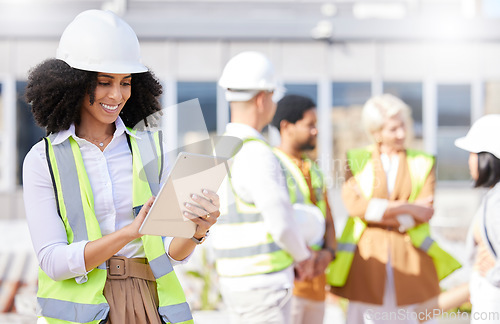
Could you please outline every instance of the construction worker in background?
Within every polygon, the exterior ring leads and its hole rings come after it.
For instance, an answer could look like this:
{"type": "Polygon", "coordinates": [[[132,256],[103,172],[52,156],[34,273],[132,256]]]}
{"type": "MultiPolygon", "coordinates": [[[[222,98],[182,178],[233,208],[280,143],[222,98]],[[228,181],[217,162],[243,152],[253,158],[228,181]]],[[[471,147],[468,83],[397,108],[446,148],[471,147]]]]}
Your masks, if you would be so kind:
{"type": "Polygon", "coordinates": [[[168,165],[163,162],[160,136],[158,132],[138,131],[131,128],[148,117],[161,109],[159,97],[163,89],[148,68],[141,63],[139,42],[132,28],[118,16],[109,11],[90,10],[80,13],[66,28],[60,40],[56,58],[46,60],[33,69],[29,76],[26,97],[31,106],[35,121],[47,131],[48,136],[33,146],[24,161],[23,172],[24,200],[27,220],[34,248],[40,264],[37,295],[39,323],[88,323],[129,324],[194,323],[182,289],[172,265],[185,262],[218,218],[218,195],[207,190],[199,195],[193,195],[188,208],[191,220],[197,224],[195,234],[191,239],[141,235],[139,229],[167,175],[168,165]],[[139,175],[144,169],[146,177],[139,175]]]}
{"type": "Polygon", "coordinates": [[[347,323],[416,323],[413,316],[402,316],[387,318],[387,314],[407,314],[412,312],[421,304],[438,296],[440,292],[439,281],[460,267],[459,263],[439,246],[430,236],[429,221],[435,211],[432,207],[435,187],[435,158],[424,152],[406,148],[407,135],[411,125],[411,110],[401,99],[389,94],[384,94],[373,97],[365,103],[362,113],[363,125],[373,144],[367,147],[347,151],[346,181],[342,189],[342,198],[349,215],[342,234],[338,241],[336,258],[327,269],[327,282],[331,285],[333,294],[349,299],[347,314],[347,323]]]}
{"type": "Polygon", "coordinates": [[[316,163],[306,156],[306,152],[315,149],[318,131],[316,127],[317,120],[315,103],[309,98],[296,95],[287,95],[278,102],[277,110],[271,124],[279,130],[281,139],[280,145],[274,149],[276,155],[279,159],[287,177],[290,200],[294,208],[294,215],[299,223],[302,234],[313,251],[314,265],[314,277],[310,280],[296,281],[293,293],[292,306],[292,324],[323,324],[325,308],[326,286],[325,270],[328,265],[335,257],[335,230],[331,211],[329,206],[326,187],[323,175],[316,163]]]}
{"type": "Polygon", "coordinates": [[[294,265],[300,278],[311,279],[313,272],[312,255],[292,216],[293,210],[288,193],[286,181],[277,158],[261,133],[264,127],[270,123],[276,110],[276,104],[273,100],[273,92],[279,88],[275,78],[273,66],[269,59],[259,52],[243,52],[230,59],[224,69],[218,84],[226,90],[226,100],[230,102],[231,122],[227,125],[225,135],[240,138],[243,143],[241,149],[234,157],[231,169],[230,187],[227,193],[226,204],[222,203],[220,226],[214,227],[213,244],[215,249],[216,263],[222,297],[230,315],[232,323],[268,323],[279,324],[290,323],[291,299],[294,280],[294,265]]]}
{"type": "Polygon", "coordinates": [[[471,324],[485,324],[500,323],[500,265],[499,261],[500,241],[499,231],[500,227],[498,214],[500,205],[500,146],[498,142],[500,118],[500,114],[487,114],[475,121],[466,136],[456,139],[454,145],[470,153],[468,161],[470,174],[474,182],[474,187],[487,189],[472,221],[467,240],[468,259],[472,266],[472,271],[470,279],[471,324]]]}

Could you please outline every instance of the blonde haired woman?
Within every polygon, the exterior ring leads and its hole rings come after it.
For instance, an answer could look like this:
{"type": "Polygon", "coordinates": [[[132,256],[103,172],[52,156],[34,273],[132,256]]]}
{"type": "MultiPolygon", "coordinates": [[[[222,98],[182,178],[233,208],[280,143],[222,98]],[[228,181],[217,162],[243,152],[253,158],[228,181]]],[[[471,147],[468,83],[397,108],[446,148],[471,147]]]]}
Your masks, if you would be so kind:
{"type": "Polygon", "coordinates": [[[437,251],[445,253],[428,236],[428,225],[418,226],[429,222],[434,212],[433,203],[435,180],[434,158],[422,152],[406,149],[405,144],[411,119],[409,107],[399,99],[387,93],[370,99],[364,106],[362,114],[363,125],[373,142],[371,146],[348,151],[346,179],[342,192],[343,201],[350,216],[339,243],[339,251],[336,262],[338,268],[332,271],[333,278],[328,278],[334,293],[350,300],[347,317],[347,323],[418,323],[418,314],[412,313],[414,306],[439,294],[439,278],[455,269],[459,265],[455,264],[453,270],[446,267],[436,270],[432,257],[428,253],[437,251]],[[350,247],[350,251],[342,251],[342,247],[350,247]],[[420,241],[414,237],[421,237],[420,241]]]}

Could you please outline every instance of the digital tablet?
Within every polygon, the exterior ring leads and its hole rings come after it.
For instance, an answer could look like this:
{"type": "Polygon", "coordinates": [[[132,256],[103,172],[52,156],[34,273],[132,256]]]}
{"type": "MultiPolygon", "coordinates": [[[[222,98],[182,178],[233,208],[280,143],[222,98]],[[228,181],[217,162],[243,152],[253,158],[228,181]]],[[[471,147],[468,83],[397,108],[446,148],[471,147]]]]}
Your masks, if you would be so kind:
{"type": "Polygon", "coordinates": [[[190,238],[194,235],[196,228],[196,224],[183,215],[183,211],[188,211],[184,204],[188,202],[194,205],[197,205],[190,197],[193,193],[203,197],[202,189],[206,189],[217,192],[221,184],[228,173],[229,168],[227,159],[206,155],[184,152],[179,153],[168,177],[166,182],[160,190],[151,208],[139,230],[140,234],[190,238]]]}

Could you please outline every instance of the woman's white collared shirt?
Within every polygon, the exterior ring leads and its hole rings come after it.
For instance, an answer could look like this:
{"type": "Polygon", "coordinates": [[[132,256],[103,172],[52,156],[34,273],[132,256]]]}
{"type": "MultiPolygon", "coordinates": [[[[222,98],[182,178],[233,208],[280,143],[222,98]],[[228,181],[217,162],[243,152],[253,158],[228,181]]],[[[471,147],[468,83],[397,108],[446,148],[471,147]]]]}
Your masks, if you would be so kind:
{"type": "MultiPolygon", "coordinates": [[[[78,242],[68,245],[66,233],[57,211],[52,183],[45,155],[45,145],[42,141],[33,146],[26,156],[23,167],[24,204],[33,245],[41,268],[51,277],[57,280],[85,276],[84,249],[87,241],[78,242]]],[[[127,129],[119,117],[116,122],[116,129],[111,141],[103,151],[93,144],[76,136],[74,124],[67,130],[59,132],[52,145],[58,145],[71,136],[76,140],[80,147],[84,163],[92,189],[94,199],[95,211],[103,235],[109,234],[124,227],[133,221],[132,206],[132,157],[127,141],[126,134],[133,136],[127,129]]],[[[116,254],[128,257],[145,257],[141,239],[130,242],[116,254]]],[[[172,238],[165,238],[165,247],[167,251],[172,238]]],[[[173,260],[173,264],[180,262],[173,260]]]]}

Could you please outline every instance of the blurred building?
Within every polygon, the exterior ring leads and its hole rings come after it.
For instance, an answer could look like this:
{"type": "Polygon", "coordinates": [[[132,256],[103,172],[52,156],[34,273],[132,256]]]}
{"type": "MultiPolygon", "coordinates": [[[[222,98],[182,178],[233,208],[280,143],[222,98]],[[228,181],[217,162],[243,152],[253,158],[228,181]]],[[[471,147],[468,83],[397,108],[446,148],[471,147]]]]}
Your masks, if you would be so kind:
{"type": "MultiPolygon", "coordinates": [[[[479,192],[471,195],[466,153],[454,147],[454,139],[465,134],[473,121],[485,113],[500,113],[500,3],[496,0],[276,0],[268,1],[202,0],[0,0],[0,183],[6,204],[13,207],[0,218],[22,218],[21,197],[13,194],[21,188],[21,166],[26,153],[45,133],[33,123],[29,107],[22,98],[29,69],[46,58],[54,57],[59,38],[66,25],[80,12],[87,9],[110,9],[121,15],[137,32],[142,48],[143,62],[153,70],[165,86],[164,104],[169,105],[195,98],[199,99],[208,130],[221,135],[229,118],[228,106],[216,82],[224,65],[231,56],[243,50],[257,50],[266,53],[273,61],[289,93],[308,95],[318,103],[320,135],[318,153],[321,165],[330,177],[330,186],[338,214],[342,214],[341,200],[334,194],[342,182],[345,150],[366,143],[367,139],[360,127],[360,107],[371,95],[388,92],[400,97],[413,108],[415,146],[437,155],[439,180],[435,226],[451,229],[447,235],[461,241],[477,203],[479,192]]],[[[168,131],[174,134],[178,131],[173,128],[168,131]]]]}
{"type": "Polygon", "coordinates": [[[500,34],[500,5],[495,0],[359,0],[317,1],[284,0],[264,1],[206,0],[202,1],[136,0],[93,1],[88,0],[1,0],[0,5],[0,89],[2,97],[1,143],[0,151],[4,161],[0,170],[0,188],[10,190],[20,184],[20,165],[27,149],[44,134],[33,125],[28,106],[21,100],[28,70],[43,59],[54,56],[60,34],[77,13],[90,8],[110,9],[122,15],[136,31],[142,44],[144,61],[166,85],[165,104],[172,104],[194,98],[199,98],[209,130],[220,133],[229,119],[228,109],[216,81],[225,62],[237,52],[250,49],[262,51],[272,58],[289,92],[309,95],[317,101],[321,116],[320,157],[342,158],[346,146],[357,143],[356,135],[345,136],[350,127],[344,119],[350,107],[361,105],[372,94],[390,92],[401,97],[412,106],[416,138],[426,150],[439,156],[439,180],[468,180],[465,160],[467,154],[452,147],[453,138],[464,134],[472,121],[482,114],[500,111],[496,90],[500,85],[500,66],[497,62],[500,34]]]}

